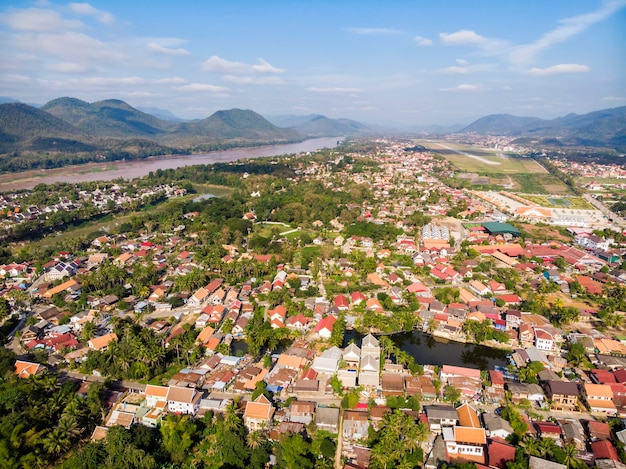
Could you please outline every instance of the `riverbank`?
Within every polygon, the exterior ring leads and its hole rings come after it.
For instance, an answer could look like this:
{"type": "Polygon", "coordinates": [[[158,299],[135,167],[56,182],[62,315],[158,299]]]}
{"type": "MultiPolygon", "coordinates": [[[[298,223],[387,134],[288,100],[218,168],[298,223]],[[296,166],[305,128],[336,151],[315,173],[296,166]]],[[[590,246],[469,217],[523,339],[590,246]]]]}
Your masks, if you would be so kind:
{"type": "Polygon", "coordinates": [[[39,183],[51,184],[61,182],[70,183],[120,179],[129,180],[147,175],[151,172],[161,169],[170,169],[201,164],[210,164],[220,162],[228,162],[252,158],[267,157],[318,151],[324,148],[335,148],[342,137],[326,137],[306,140],[298,143],[236,148],[227,150],[183,155],[156,156],[135,160],[119,160],[107,162],[90,163],[44,170],[32,170],[19,173],[8,173],[0,174],[0,192],[31,189],[39,183]]]}

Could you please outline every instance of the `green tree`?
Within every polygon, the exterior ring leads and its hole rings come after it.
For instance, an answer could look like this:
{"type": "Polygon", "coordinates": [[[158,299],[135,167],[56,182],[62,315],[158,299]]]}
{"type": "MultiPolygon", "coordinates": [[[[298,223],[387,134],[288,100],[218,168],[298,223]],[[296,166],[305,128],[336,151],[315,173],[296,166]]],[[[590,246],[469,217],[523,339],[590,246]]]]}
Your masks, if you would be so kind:
{"type": "Polygon", "coordinates": [[[310,444],[299,434],[289,434],[281,440],[278,455],[278,459],[279,467],[287,469],[297,468],[310,469],[314,468],[314,457],[310,450],[310,444]]]}
{"type": "Polygon", "coordinates": [[[455,404],[459,402],[460,402],[461,393],[462,392],[455,387],[456,386],[450,385],[446,385],[444,389],[444,391],[443,396],[445,401],[450,402],[455,404]]]}
{"type": "Polygon", "coordinates": [[[160,430],[163,448],[169,455],[171,461],[178,464],[182,463],[189,455],[189,450],[194,443],[194,438],[196,430],[196,424],[191,421],[189,416],[169,416],[161,423],[160,430]]]}

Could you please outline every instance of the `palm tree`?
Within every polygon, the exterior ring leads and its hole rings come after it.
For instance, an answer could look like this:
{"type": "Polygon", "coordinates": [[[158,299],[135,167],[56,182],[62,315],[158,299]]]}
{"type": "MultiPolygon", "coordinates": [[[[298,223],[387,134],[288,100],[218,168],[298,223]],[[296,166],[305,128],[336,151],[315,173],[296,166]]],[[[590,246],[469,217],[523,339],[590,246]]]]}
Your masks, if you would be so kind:
{"type": "Polygon", "coordinates": [[[575,468],[580,467],[581,461],[577,457],[578,451],[574,445],[570,443],[564,446],[562,451],[563,455],[563,459],[562,463],[571,468],[575,468]]]}
{"type": "Polygon", "coordinates": [[[539,452],[542,457],[548,457],[554,454],[554,452],[557,446],[555,442],[550,438],[543,438],[539,443],[539,452]]]}
{"type": "Polygon", "coordinates": [[[92,321],[87,321],[83,326],[81,333],[81,338],[86,341],[90,340],[91,339],[96,336],[97,330],[97,325],[92,321]]]}
{"type": "Polygon", "coordinates": [[[59,428],[55,428],[47,434],[41,441],[45,451],[50,455],[57,457],[63,453],[71,446],[71,442],[68,436],[64,434],[59,428]]]}
{"type": "Polygon", "coordinates": [[[532,456],[539,456],[541,453],[539,447],[539,441],[532,436],[528,435],[521,440],[520,444],[526,454],[532,456]]]}
{"type": "Polygon", "coordinates": [[[240,429],[242,425],[241,419],[237,412],[238,412],[238,408],[239,398],[234,398],[226,407],[225,411],[224,424],[225,428],[232,431],[236,431],[240,429]]]}
{"type": "Polygon", "coordinates": [[[253,431],[247,435],[246,440],[248,447],[254,450],[259,448],[262,444],[265,438],[263,436],[260,431],[253,431]]]}

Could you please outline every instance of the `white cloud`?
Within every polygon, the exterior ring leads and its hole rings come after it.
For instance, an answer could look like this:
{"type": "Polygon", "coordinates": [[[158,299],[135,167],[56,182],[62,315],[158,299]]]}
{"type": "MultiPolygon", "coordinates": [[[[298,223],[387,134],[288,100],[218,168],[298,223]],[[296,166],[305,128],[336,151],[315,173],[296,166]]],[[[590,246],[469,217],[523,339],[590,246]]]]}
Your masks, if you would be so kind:
{"type": "Polygon", "coordinates": [[[176,90],[183,91],[193,91],[191,92],[199,91],[203,92],[205,91],[217,93],[218,92],[223,92],[228,90],[228,88],[216,85],[207,84],[203,83],[191,83],[191,84],[180,86],[175,88],[176,90]]]}
{"type": "Polygon", "coordinates": [[[4,24],[13,30],[30,31],[55,31],[71,29],[78,29],[83,27],[83,23],[77,20],[69,20],[62,18],[58,12],[49,9],[29,8],[30,9],[15,10],[0,16],[0,23],[4,24]]]}
{"type": "Polygon", "coordinates": [[[259,64],[251,66],[251,71],[257,73],[263,74],[270,73],[282,73],[286,70],[277,68],[273,66],[263,59],[259,58],[258,60],[259,64]]]}
{"type": "Polygon", "coordinates": [[[601,8],[595,11],[588,13],[561,20],[559,26],[545,34],[535,42],[514,48],[510,55],[511,61],[515,64],[526,64],[531,63],[537,53],[558,43],[564,42],[574,36],[584,31],[589,27],[594,24],[602,21],[609,17],[626,5],[626,0],[610,0],[604,2],[601,8]]]}
{"type": "Polygon", "coordinates": [[[241,74],[254,73],[258,74],[275,73],[282,73],[286,70],[277,68],[273,66],[263,59],[259,58],[258,60],[258,64],[253,65],[240,62],[232,61],[227,60],[218,56],[212,56],[202,64],[202,70],[210,72],[219,72],[233,74],[241,74]]]}
{"type": "Polygon", "coordinates": [[[456,63],[460,65],[467,65],[468,63],[468,61],[464,59],[456,59],[456,63]]]}
{"type": "Polygon", "coordinates": [[[155,79],[151,81],[152,83],[157,84],[182,84],[187,82],[187,80],[183,78],[179,77],[164,77],[166,78],[155,79]]]}
{"type": "Polygon", "coordinates": [[[452,92],[471,92],[480,91],[481,87],[477,85],[471,84],[461,84],[457,86],[449,88],[442,88],[441,91],[452,92]]]}
{"type": "Polygon", "coordinates": [[[163,46],[154,42],[147,44],[147,48],[151,51],[167,55],[181,56],[190,55],[189,51],[183,48],[176,48],[176,49],[163,46]]]}
{"type": "Polygon", "coordinates": [[[470,72],[469,71],[468,67],[452,66],[451,66],[442,70],[443,73],[462,74],[467,74],[470,72]]]}
{"type": "Polygon", "coordinates": [[[224,81],[237,84],[245,84],[268,85],[282,85],[286,83],[282,78],[274,76],[242,76],[226,75],[222,77],[224,81]]]}
{"type": "Polygon", "coordinates": [[[482,72],[493,70],[496,66],[493,64],[482,64],[468,65],[466,61],[464,65],[460,65],[450,66],[443,69],[438,70],[437,73],[451,74],[466,75],[466,74],[482,72]]]}
{"type": "Polygon", "coordinates": [[[127,52],[123,51],[121,45],[106,43],[82,33],[71,31],[57,33],[26,33],[13,36],[12,43],[15,48],[33,52],[41,56],[50,55],[54,57],[59,57],[69,62],[74,62],[79,60],[91,63],[95,63],[102,60],[122,60],[127,59],[127,52]]]}
{"type": "Polygon", "coordinates": [[[362,91],[361,89],[355,88],[330,87],[326,88],[313,87],[304,88],[306,91],[318,93],[357,93],[362,91]]]}
{"type": "Polygon", "coordinates": [[[489,38],[481,35],[471,30],[461,30],[451,33],[447,33],[443,32],[439,34],[440,39],[443,45],[448,46],[473,46],[478,48],[488,55],[498,55],[510,48],[509,43],[503,40],[495,38],[489,38]]]}
{"type": "Polygon", "coordinates": [[[94,17],[98,21],[103,24],[110,25],[114,23],[115,19],[113,15],[105,11],[97,9],[88,3],[70,3],[69,6],[71,10],[75,13],[94,17]]]}
{"type": "Polygon", "coordinates": [[[356,27],[352,27],[345,30],[353,34],[364,35],[394,35],[401,34],[401,31],[391,28],[372,28],[356,27]]]}
{"type": "Polygon", "coordinates": [[[488,41],[486,38],[470,30],[460,30],[453,33],[440,33],[440,38],[443,44],[452,46],[457,45],[462,45],[475,44],[479,45],[484,44],[488,41]]]}
{"type": "Polygon", "coordinates": [[[91,69],[86,64],[73,62],[59,62],[57,63],[49,64],[47,67],[49,70],[61,73],[66,73],[70,74],[79,73],[85,73],[91,69]]]}
{"type": "Polygon", "coordinates": [[[546,76],[558,74],[571,73],[583,73],[591,71],[588,66],[579,64],[559,64],[544,69],[538,68],[533,68],[528,71],[528,75],[539,76],[546,76]]]}
{"type": "Polygon", "coordinates": [[[414,39],[419,46],[431,46],[433,45],[433,41],[431,39],[425,38],[421,36],[416,36],[414,39]]]}
{"type": "Polygon", "coordinates": [[[72,80],[84,84],[103,87],[118,86],[122,85],[124,86],[144,84],[146,80],[140,77],[135,76],[133,77],[92,77],[82,78],[79,80],[72,80]]]}
{"type": "Polygon", "coordinates": [[[617,102],[626,101],[626,97],[612,96],[602,97],[602,101],[617,102]]]}

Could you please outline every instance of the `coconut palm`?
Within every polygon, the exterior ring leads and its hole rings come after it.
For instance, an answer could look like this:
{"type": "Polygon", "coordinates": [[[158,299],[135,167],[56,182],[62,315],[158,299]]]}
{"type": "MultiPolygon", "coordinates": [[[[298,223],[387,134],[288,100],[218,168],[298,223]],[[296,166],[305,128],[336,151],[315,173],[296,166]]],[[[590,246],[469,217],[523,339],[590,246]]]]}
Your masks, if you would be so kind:
{"type": "Polygon", "coordinates": [[[264,440],[264,438],[260,431],[253,431],[248,434],[246,438],[247,445],[252,449],[258,449],[262,444],[264,440]]]}
{"type": "Polygon", "coordinates": [[[539,446],[539,441],[532,436],[528,435],[521,440],[520,445],[524,450],[525,453],[531,456],[538,456],[541,454],[539,446]]]}

